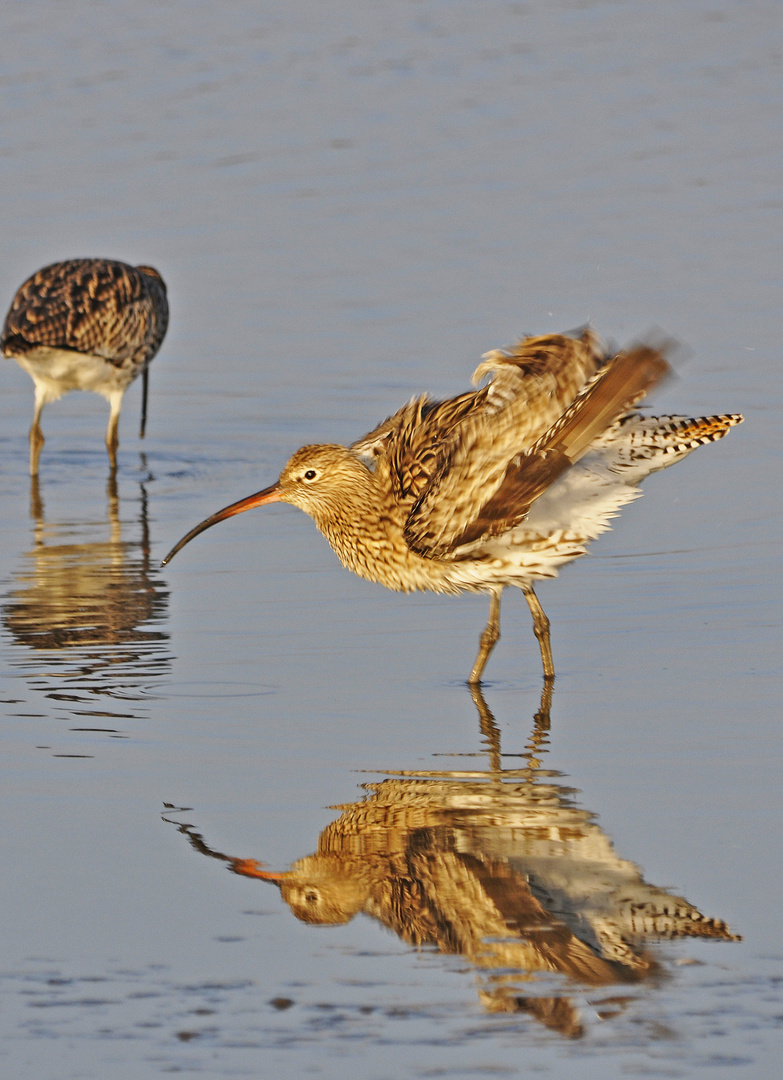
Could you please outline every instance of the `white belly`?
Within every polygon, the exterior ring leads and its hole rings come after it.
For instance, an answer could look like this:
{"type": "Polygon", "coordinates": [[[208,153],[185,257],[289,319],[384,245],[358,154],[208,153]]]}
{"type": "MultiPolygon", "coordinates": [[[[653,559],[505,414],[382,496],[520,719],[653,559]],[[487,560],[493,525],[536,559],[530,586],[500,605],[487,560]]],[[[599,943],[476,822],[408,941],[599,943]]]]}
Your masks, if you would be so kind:
{"type": "Polygon", "coordinates": [[[68,391],[85,390],[98,393],[108,400],[118,393],[122,394],[142,368],[129,364],[123,368],[118,368],[98,356],[48,347],[40,347],[26,355],[13,357],[22,368],[33,378],[37,393],[47,402],[55,401],[68,391]]]}

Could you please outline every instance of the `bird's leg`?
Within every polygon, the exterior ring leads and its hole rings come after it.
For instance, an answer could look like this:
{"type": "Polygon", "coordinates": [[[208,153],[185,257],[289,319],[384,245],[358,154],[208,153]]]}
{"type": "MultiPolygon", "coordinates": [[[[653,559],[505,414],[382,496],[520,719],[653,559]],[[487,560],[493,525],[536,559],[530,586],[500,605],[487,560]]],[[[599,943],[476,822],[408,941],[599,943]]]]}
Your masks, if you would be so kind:
{"type": "Polygon", "coordinates": [[[479,685],[483,671],[489,656],[500,636],[500,590],[491,592],[490,610],[487,624],[480,638],[480,645],[478,654],[468,681],[469,686],[479,685]]]}
{"type": "Polygon", "coordinates": [[[110,406],[110,415],[106,438],[106,444],[110,461],[110,466],[113,473],[117,469],[116,454],[119,443],[118,432],[118,424],[123,394],[123,391],[113,391],[108,398],[110,406]]]}
{"type": "Polygon", "coordinates": [[[142,401],[140,427],[139,436],[142,440],[145,436],[147,411],[148,385],[148,365],[145,364],[142,376],[142,401]]]}
{"type": "Polygon", "coordinates": [[[532,615],[535,634],[539,642],[543,665],[545,679],[553,679],[555,675],[550,644],[550,623],[531,585],[523,585],[522,589],[532,615]]]}
{"type": "Polygon", "coordinates": [[[37,421],[31,428],[29,433],[30,447],[30,475],[34,477],[38,475],[39,461],[40,453],[45,441],[37,421]]]}
{"type": "Polygon", "coordinates": [[[30,516],[38,525],[42,525],[44,512],[40,491],[38,474],[31,475],[30,500],[30,516]]]}
{"type": "Polygon", "coordinates": [[[40,426],[40,418],[46,400],[43,391],[39,392],[39,387],[36,383],[35,392],[35,405],[33,422],[29,432],[30,452],[30,475],[35,478],[38,474],[38,466],[41,449],[45,442],[40,426]]]}

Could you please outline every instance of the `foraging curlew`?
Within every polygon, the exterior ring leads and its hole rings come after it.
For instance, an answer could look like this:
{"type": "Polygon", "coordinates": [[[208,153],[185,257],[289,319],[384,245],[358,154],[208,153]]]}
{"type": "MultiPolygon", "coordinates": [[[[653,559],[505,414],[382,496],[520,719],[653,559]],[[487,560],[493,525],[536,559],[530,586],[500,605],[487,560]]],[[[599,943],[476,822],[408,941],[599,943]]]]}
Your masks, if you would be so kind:
{"type": "Polygon", "coordinates": [[[585,553],[586,543],[605,530],[621,506],[640,495],[638,484],[650,473],[674,463],[701,444],[719,439],[743,417],[726,415],[702,418],[646,417],[629,410],[670,370],[660,348],[642,344],[607,358],[595,334],[588,327],[577,339],[560,334],[526,338],[509,350],[488,352],[474,374],[474,383],[490,375],[489,385],[443,402],[416,398],[349,448],[336,445],[304,446],[293,455],[275,484],[212,515],[184,536],[164,560],[164,565],[193,537],[221,520],[257,506],[284,500],[310,514],[344,565],[363,577],[399,591],[486,592],[491,596],[490,615],[468,683],[478,685],[488,658],[499,637],[500,592],[508,585],[520,586],[527,600],[540,646],[545,677],[554,677],[547,619],[532,587],[535,580],[554,577],[562,565],[585,553]]]}
{"type": "Polygon", "coordinates": [[[44,442],[39,420],[44,406],[71,390],[91,390],[106,398],[111,408],[106,440],[112,470],[116,469],[119,415],[123,396],[131,381],[143,373],[141,437],[145,434],[148,367],[163,341],[169,320],[165,284],[158,271],[148,266],[134,267],[118,261],[102,259],[74,259],[46,266],[29,278],[18,290],[7,315],[0,340],[0,350],[30,374],[35,384],[35,412],[30,434],[30,473],[37,476],[39,456],[44,442]]]}

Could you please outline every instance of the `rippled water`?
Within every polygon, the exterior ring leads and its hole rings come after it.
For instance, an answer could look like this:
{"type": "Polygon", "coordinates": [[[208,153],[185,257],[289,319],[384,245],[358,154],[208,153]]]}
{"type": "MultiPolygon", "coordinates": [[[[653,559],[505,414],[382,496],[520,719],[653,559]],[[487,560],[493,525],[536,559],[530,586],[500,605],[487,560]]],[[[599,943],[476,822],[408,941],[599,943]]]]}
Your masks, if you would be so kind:
{"type": "Polygon", "coordinates": [[[125,397],[116,482],[107,479],[104,402],[74,393],[44,410],[40,482],[31,489],[27,466],[32,384],[15,363],[2,363],[0,621],[4,947],[0,959],[0,1072],[27,1080],[137,1080],[172,1072],[208,1076],[411,1077],[509,1075],[777,1077],[783,1026],[781,905],[780,562],[780,57],[775,3],[422,3],[100,5],[29,0],[3,11],[0,243],[4,302],[36,267],[63,257],[105,255],[158,266],[169,286],[172,326],[152,369],[147,439],[137,440],[138,386],[125,397]],[[242,516],[199,538],[162,571],[159,559],[185,531],[212,511],[271,482],[299,444],[354,439],[415,393],[462,391],[481,353],[525,333],[567,329],[587,320],[621,341],[657,324],[684,342],[691,356],[652,403],[659,412],[745,412],[746,424],[645,485],[645,494],[581,562],[538,591],[550,619],[557,677],[552,701],[541,700],[540,662],[525,603],[509,595],[482,697],[464,684],[486,616],[485,599],[394,595],[345,573],[306,517],[284,505],[242,516]]]}

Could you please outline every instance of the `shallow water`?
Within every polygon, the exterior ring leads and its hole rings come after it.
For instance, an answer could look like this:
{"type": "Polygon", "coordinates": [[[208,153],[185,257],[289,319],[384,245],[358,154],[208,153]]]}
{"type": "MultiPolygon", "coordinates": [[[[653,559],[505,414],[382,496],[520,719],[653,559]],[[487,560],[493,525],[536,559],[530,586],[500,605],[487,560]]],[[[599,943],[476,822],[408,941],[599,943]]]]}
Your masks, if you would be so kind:
{"type": "Polygon", "coordinates": [[[116,485],[109,483],[103,439],[108,410],[96,396],[72,394],[45,410],[40,482],[33,490],[26,472],[32,384],[15,363],[3,363],[0,575],[3,904],[1,1072],[25,1080],[136,1079],[161,1075],[387,1077],[515,1075],[777,1077],[782,1048],[780,629],[780,201],[780,54],[774,3],[406,3],[323,5],[63,5],[29,0],[4,11],[1,273],[5,298],[40,264],[89,253],[157,265],[169,285],[172,326],[152,369],[147,439],[137,440],[139,385],[125,397],[116,485]],[[622,342],[657,324],[684,342],[690,355],[652,403],[659,412],[745,412],[746,424],[659,477],[579,563],[538,592],[551,621],[557,675],[548,728],[542,714],[538,649],[521,596],[504,597],[501,640],[488,665],[484,698],[474,702],[464,683],[487,612],[483,598],[400,597],[348,575],[304,516],[282,505],[242,516],[199,538],[162,571],[159,559],[188,528],[214,510],[269,483],[300,443],[354,439],[414,393],[464,390],[481,353],[523,334],[575,327],[587,320],[622,342]],[[638,903],[666,906],[677,927],[639,919],[638,903]],[[299,915],[315,873],[319,926],[299,915]],[[277,884],[248,876],[259,865],[296,875],[277,884]],[[729,928],[711,938],[671,936],[695,925],[729,928]]]}

